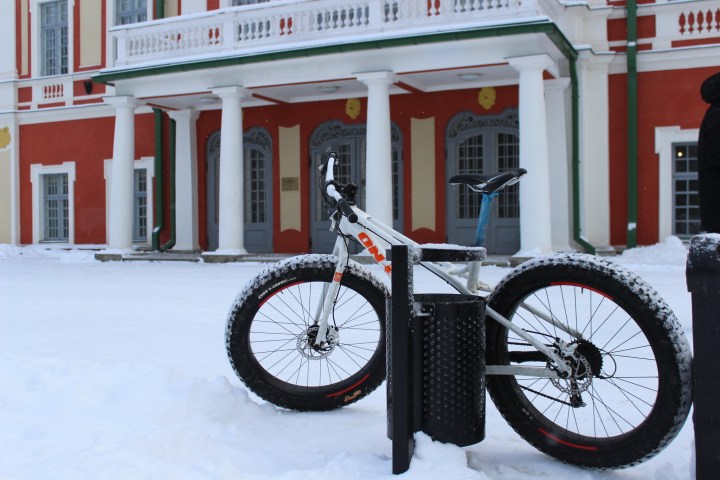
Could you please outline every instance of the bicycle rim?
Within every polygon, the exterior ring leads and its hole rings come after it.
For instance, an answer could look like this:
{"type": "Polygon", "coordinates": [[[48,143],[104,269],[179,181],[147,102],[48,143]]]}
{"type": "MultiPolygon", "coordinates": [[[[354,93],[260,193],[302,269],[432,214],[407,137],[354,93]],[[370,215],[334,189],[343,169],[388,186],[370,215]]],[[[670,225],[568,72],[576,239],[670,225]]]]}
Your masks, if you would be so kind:
{"type": "MultiPolygon", "coordinates": [[[[515,376],[517,394],[548,428],[539,428],[540,433],[568,446],[588,450],[596,449],[596,443],[625,435],[639,427],[651,413],[657,400],[660,384],[658,364],[650,342],[640,326],[610,295],[582,284],[558,282],[536,289],[524,298],[523,305],[529,305],[560,323],[580,333],[579,337],[570,335],[557,326],[548,323],[522,305],[514,311],[511,321],[547,345],[557,344],[558,338],[579,352],[574,378],[555,379],[515,376]],[[562,439],[556,434],[562,432],[562,439]]],[[[513,362],[513,358],[527,360],[531,347],[512,332],[507,333],[507,358],[512,365],[554,366],[542,361],[528,362],[513,362]]]]}
{"type": "Polygon", "coordinates": [[[366,298],[347,286],[341,286],[328,321],[328,342],[322,346],[315,345],[317,330],[313,325],[318,306],[324,299],[324,288],[329,283],[318,281],[292,283],[281,287],[261,303],[250,327],[248,339],[252,354],[260,366],[272,380],[299,388],[319,388],[339,383],[355,375],[367,366],[377,349],[382,337],[380,329],[382,325],[375,311],[366,298]],[[330,338],[336,331],[337,341],[330,338]]]}

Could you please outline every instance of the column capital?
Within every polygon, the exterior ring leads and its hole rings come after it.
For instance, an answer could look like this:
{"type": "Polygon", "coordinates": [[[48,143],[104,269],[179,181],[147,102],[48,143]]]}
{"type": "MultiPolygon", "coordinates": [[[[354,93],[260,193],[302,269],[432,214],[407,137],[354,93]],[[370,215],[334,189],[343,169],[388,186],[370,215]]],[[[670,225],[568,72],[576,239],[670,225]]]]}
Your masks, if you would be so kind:
{"type": "Polygon", "coordinates": [[[226,98],[242,98],[248,95],[247,91],[244,87],[236,85],[232,85],[228,86],[223,86],[213,87],[210,89],[213,94],[223,99],[226,98]]]}
{"type": "Polygon", "coordinates": [[[616,53],[610,53],[596,54],[590,51],[581,51],[578,57],[578,64],[582,70],[588,70],[599,71],[608,73],[612,63],[616,56],[616,53]]]}
{"type": "Polygon", "coordinates": [[[136,108],[145,104],[141,101],[132,96],[103,96],[103,101],[107,104],[111,105],[116,108],[136,108]]]}
{"type": "Polygon", "coordinates": [[[394,72],[388,71],[377,71],[375,72],[360,72],[354,73],[355,77],[360,81],[366,84],[377,83],[392,84],[396,79],[394,72]]]}
{"type": "Polygon", "coordinates": [[[565,77],[561,78],[558,78],[544,81],[544,87],[546,91],[564,91],[569,87],[570,83],[570,79],[565,77]]]}
{"type": "Polygon", "coordinates": [[[196,110],[192,109],[183,109],[181,110],[171,110],[167,111],[168,116],[175,121],[184,120],[194,121],[198,118],[200,113],[196,110]]]}
{"type": "Polygon", "coordinates": [[[512,57],[506,58],[509,65],[519,72],[530,70],[549,70],[556,78],[560,77],[557,65],[553,59],[548,54],[537,54],[539,55],[534,55],[518,57],[512,57]]]}

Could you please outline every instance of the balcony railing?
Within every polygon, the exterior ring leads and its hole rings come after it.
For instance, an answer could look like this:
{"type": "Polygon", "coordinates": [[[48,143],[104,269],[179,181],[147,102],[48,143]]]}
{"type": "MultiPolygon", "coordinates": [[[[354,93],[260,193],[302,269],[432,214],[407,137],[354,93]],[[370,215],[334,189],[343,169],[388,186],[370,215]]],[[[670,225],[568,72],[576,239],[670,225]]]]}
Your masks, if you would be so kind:
{"type": "Polygon", "coordinates": [[[660,49],[704,43],[711,39],[720,39],[720,0],[706,0],[702,1],[669,3],[661,6],[654,7],[656,15],[657,36],[653,44],[653,49],[660,49]]]}
{"type": "Polygon", "coordinates": [[[233,8],[112,28],[110,32],[117,45],[115,67],[160,61],[177,57],[220,56],[235,51],[251,53],[324,44],[355,39],[387,38],[420,33],[455,30],[465,25],[487,25],[536,20],[547,17],[541,11],[538,0],[288,0],[233,8]]]}

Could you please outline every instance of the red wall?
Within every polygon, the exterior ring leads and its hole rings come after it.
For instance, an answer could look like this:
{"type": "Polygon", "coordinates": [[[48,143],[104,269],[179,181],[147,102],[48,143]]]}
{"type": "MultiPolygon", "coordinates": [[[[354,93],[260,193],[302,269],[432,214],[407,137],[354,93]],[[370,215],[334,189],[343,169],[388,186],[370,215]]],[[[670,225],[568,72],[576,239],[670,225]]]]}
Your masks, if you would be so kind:
{"type": "MultiPolygon", "coordinates": [[[[517,87],[502,87],[497,89],[497,103],[487,112],[477,102],[478,88],[441,93],[393,95],[391,99],[391,117],[403,132],[404,182],[404,231],[420,242],[440,242],[445,240],[445,129],[448,121],[458,112],[471,111],[481,115],[494,115],[517,105],[517,87]],[[411,233],[411,149],[410,126],[411,118],[424,118],[435,117],[436,167],[436,231],[423,229],[411,233]]],[[[54,165],[69,161],[76,161],[75,206],[75,241],[79,244],[101,244],[106,242],[104,160],[113,156],[114,117],[20,126],[21,243],[32,243],[32,206],[30,175],[30,164],[54,165]]],[[[278,215],[280,187],[278,149],[278,127],[300,126],[302,170],[301,175],[302,206],[301,231],[279,231],[279,221],[274,224],[274,252],[304,252],[310,249],[310,173],[309,141],[314,129],[323,123],[335,119],[347,124],[366,123],[367,99],[361,99],[362,109],[360,116],[353,120],[345,114],[345,100],[244,108],[243,123],[245,131],[256,126],[264,127],[270,133],[273,144],[273,190],[274,218],[278,215]]],[[[199,223],[200,247],[207,248],[206,189],[206,149],[209,136],[220,128],[221,114],[220,110],[202,112],[197,123],[199,223]]],[[[135,158],[153,156],[155,151],[155,131],[153,114],[136,115],[135,130],[135,158]]],[[[168,121],[166,121],[164,170],[165,176],[164,202],[165,224],[169,226],[169,148],[168,121]]],[[[160,238],[161,244],[168,240],[170,231],[166,228],[160,238]]]]}
{"type": "MultiPolygon", "coordinates": [[[[479,115],[495,115],[510,107],[518,106],[517,87],[498,87],[496,104],[487,112],[478,103],[478,89],[472,89],[438,93],[393,95],[391,99],[391,120],[398,125],[403,135],[404,179],[404,231],[419,242],[445,242],[445,129],[448,121],[456,114],[463,111],[471,111],[479,115]],[[436,219],[437,231],[424,230],[410,232],[411,220],[411,149],[410,126],[411,118],[425,118],[434,117],[436,122],[435,142],[436,146],[436,219]]],[[[310,247],[310,206],[309,202],[310,176],[309,140],[315,128],[330,120],[338,120],[346,124],[366,123],[367,100],[363,97],[361,114],[354,121],[345,114],[345,100],[269,106],[243,109],[243,128],[247,130],[257,125],[267,129],[273,139],[273,172],[279,172],[277,144],[278,126],[287,127],[300,125],[301,157],[304,164],[301,170],[302,212],[302,231],[279,231],[279,222],[274,223],[274,252],[299,252],[308,251],[310,247]]],[[[206,248],[206,151],[208,137],[220,127],[220,111],[202,112],[197,124],[198,142],[199,230],[201,247],[206,248]]],[[[276,207],[275,218],[279,204],[280,180],[277,174],[273,177],[273,203],[276,207]]]]}
{"type": "MultiPolygon", "coordinates": [[[[657,243],[659,226],[658,211],[659,182],[658,157],[655,153],[655,127],[677,125],[684,129],[698,128],[707,106],[700,97],[700,84],[709,76],[717,72],[717,67],[702,69],[674,70],[638,74],[638,223],[637,240],[640,245],[657,243]]],[[[610,240],[613,245],[626,245],[627,215],[627,98],[626,75],[609,75],[610,102],[610,162],[610,240]]]]}
{"type": "MultiPolygon", "coordinates": [[[[30,179],[30,164],[57,165],[74,160],[76,169],[75,196],[74,212],[75,216],[75,242],[79,244],[100,244],[106,242],[106,229],[104,161],[113,157],[114,116],[96,119],[60,122],[32,125],[21,125],[20,130],[20,187],[21,209],[21,243],[32,244],[32,187],[30,179]]],[[[154,129],[151,115],[138,115],[136,119],[136,158],[154,155],[154,129]]]]}

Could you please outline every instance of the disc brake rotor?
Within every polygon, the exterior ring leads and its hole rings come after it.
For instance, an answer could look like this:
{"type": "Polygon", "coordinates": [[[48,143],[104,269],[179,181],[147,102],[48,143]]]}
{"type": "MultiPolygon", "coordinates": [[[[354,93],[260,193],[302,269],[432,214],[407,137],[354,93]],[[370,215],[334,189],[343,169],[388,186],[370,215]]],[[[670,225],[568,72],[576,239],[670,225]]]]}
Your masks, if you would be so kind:
{"type": "Polygon", "coordinates": [[[339,342],[339,333],[336,327],[328,325],[326,332],[326,341],[319,345],[315,345],[319,328],[317,325],[312,325],[304,332],[298,335],[296,342],[297,350],[305,357],[312,360],[319,360],[324,358],[331,354],[339,342]]]}

